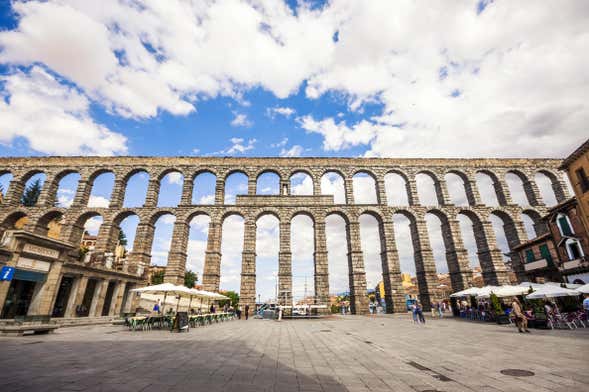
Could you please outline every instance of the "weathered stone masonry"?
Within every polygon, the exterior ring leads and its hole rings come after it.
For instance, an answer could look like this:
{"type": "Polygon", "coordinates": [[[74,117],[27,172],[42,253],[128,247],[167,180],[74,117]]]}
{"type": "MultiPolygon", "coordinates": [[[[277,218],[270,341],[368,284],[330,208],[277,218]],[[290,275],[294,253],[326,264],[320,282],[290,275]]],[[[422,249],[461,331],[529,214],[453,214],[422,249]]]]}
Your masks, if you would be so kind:
{"type": "MultiPolygon", "coordinates": [[[[82,235],[84,222],[91,216],[101,215],[103,219],[96,248],[103,252],[113,252],[121,220],[134,213],[140,218],[130,259],[129,273],[144,270],[150,263],[155,221],[168,212],[176,217],[165,280],[169,282],[181,283],[185,269],[190,222],[195,215],[204,214],[211,217],[203,278],[205,290],[219,290],[222,224],[227,215],[237,214],[244,218],[244,243],[242,259],[241,301],[243,305],[255,303],[255,260],[256,220],[264,214],[273,214],[280,221],[279,288],[282,298],[289,299],[292,294],[290,220],[298,214],[306,214],[313,220],[315,235],[315,290],[318,302],[325,303],[329,293],[325,219],[332,214],[338,214],[345,220],[347,228],[349,279],[353,310],[357,313],[367,312],[365,268],[360,241],[359,218],[362,214],[370,214],[378,220],[380,230],[382,269],[388,311],[403,311],[405,306],[402,293],[399,262],[392,219],[394,214],[401,214],[409,218],[421,302],[428,308],[437,284],[436,270],[425,221],[425,214],[432,213],[440,218],[453,291],[470,286],[472,273],[460,233],[457,217],[461,213],[472,220],[483,277],[486,284],[498,284],[507,282],[507,273],[489,218],[493,213],[503,220],[510,248],[527,239],[520,214],[540,217],[546,210],[534,179],[535,173],[540,172],[549,176],[558,201],[564,200],[568,194],[562,175],[557,169],[561,160],[541,159],[389,159],[367,158],[207,158],[185,157],[50,157],[46,158],[0,158],[0,175],[10,171],[14,175],[6,197],[0,208],[0,228],[7,230],[18,216],[28,216],[27,229],[41,235],[47,234],[47,224],[53,217],[63,215],[65,223],[61,233],[61,241],[77,245],[82,235]],[[157,208],[160,180],[170,171],[179,171],[184,177],[181,203],[175,208],[157,208]],[[146,171],[150,178],[144,206],[139,208],[122,208],[128,178],[140,171],[146,171]],[[91,208],[87,206],[94,179],[103,172],[114,172],[115,180],[109,208],[91,208]],[[203,172],[210,172],[216,176],[215,205],[191,205],[192,186],[195,176],[203,172]],[[373,205],[354,203],[352,176],[358,172],[368,173],[375,181],[378,203],[373,205]],[[387,204],[384,178],[387,173],[397,173],[405,179],[409,206],[392,206],[387,204]],[[73,171],[81,175],[73,205],[69,208],[54,208],[59,180],[73,171]],[[26,181],[40,171],[46,174],[46,181],[37,207],[26,208],[18,205],[26,181]],[[320,195],[320,178],[327,172],[336,172],[344,178],[346,204],[335,204],[332,195],[320,195]],[[237,195],[236,205],[224,205],[225,179],[234,172],[241,172],[248,176],[248,195],[237,195]],[[438,206],[424,206],[419,201],[415,178],[421,172],[434,179],[438,206]],[[444,176],[452,172],[462,177],[469,205],[459,206],[451,204],[444,176]],[[482,204],[475,177],[478,171],[491,176],[500,206],[493,207],[482,204]],[[256,179],[268,170],[280,176],[280,195],[266,196],[256,195],[256,179]],[[523,207],[513,203],[505,179],[506,173],[514,173],[521,177],[530,206],[523,207]],[[290,177],[300,171],[312,177],[314,194],[310,196],[290,195],[290,177]]],[[[519,275],[524,267],[516,262],[513,267],[519,275]]]]}

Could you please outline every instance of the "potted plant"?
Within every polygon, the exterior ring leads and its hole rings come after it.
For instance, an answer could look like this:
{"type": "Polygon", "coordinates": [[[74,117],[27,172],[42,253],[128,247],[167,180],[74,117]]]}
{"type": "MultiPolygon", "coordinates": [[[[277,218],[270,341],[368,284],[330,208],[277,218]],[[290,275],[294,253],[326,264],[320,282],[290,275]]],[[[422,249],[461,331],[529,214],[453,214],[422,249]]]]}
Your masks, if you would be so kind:
{"type": "Polygon", "coordinates": [[[509,324],[509,319],[507,315],[506,316],[502,308],[501,303],[498,297],[493,293],[490,294],[490,299],[491,305],[496,315],[496,320],[497,324],[509,324]]]}

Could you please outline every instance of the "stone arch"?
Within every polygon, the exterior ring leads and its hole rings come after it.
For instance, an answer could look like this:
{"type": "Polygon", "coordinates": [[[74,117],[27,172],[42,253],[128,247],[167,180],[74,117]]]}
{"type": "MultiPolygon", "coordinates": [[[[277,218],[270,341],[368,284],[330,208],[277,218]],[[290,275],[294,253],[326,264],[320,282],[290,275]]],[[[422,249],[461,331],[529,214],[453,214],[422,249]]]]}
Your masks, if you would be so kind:
{"type": "Polygon", "coordinates": [[[70,232],[62,230],[61,235],[63,239],[69,242],[75,246],[79,246],[82,240],[84,233],[85,225],[88,220],[96,217],[100,217],[104,219],[102,215],[99,211],[93,210],[87,210],[72,220],[71,227],[68,228],[70,232]]]}
{"type": "Polygon", "coordinates": [[[256,222],[261,218],[266,215],[270,215],[274,217],[278,220],[279,223],[282,222],[281,217],[281,213],[279,209],[273,208],[264,208],[259,211],[256,211],[254,215],[253,216],[253,220],[256,222]]]}
{"type": "MultiPolygon", "coordinates": [[[[566,186],[563,181],[557,173],[549,169],[540,169],[535,172],[534,178],[538,184],[538,175],[543,176],[549,180],[551,189],[552,195],[546,195],[546,189],[543,193],[541,188],[539,189],[542,199],[547,203],[548,196],[553,196],[556,203],[556,204],[562,202],[567,199],[567,191],[566,186]]],[[[551,205],[554,205],[555,203],[553,202],[551,205]]]]}
{"type": "Polygon", "coordinates": [[[140,207],[145,205],[151,176],[149,171],[145,168],[136,168],[124,174],[122,181],[122,185],[121,190],[122,194],[121,205],[124,207],[140,207]],[[131,196],[130,189],[132,181],[138,181],[134,178],[138,178],[138,180],[143,182],[142,186],[144,189],[143,196],[136,200],[131,200],[130,197],[131,196]],[[140,178],[141,174],[145,174],[145,179],[143,180],[140,178]]]}
{"type": "Polygon", "coordinates": [[[58,209],[54,209],[47,212],[38,218],[35,224],[34,232],[40,235],[47,236],[51,238],[58,239],[60,238],[60,234],[62,223],[62,219],[64,218],[64,214],[62,210],[58,209]]]}
{"type": "Polygon", "coordinates": [[[420,204],[424,205],[424,197],[423,190],[424,184],[419,185],[419,179],[421,175],[428,177],[432,181],[435,203],[437,205],[442,205],[447,204],[446,201],[447,197],[443,196],[448,192],[444,192],[442,184],[436,173],[430,170],[424,169],[418,170],[415,174],[415,182],[416,182],[418,197],[419,195],[420,204]]]}
{"type": "Polygon", "coordinates": [[[542,219],[542,215],[534,209],[529,209],[522,210],[522,215],[528,216],[532,221],[534,225],[534,229],[536,236],[539,236],[547,232],[548,232],[548,228],[546,224],[542,219]]]}
{"type": "Polygon", "coordinates": [[[379,200],[379,189],[378,178],[375,173],[370,170],[366,169],[358,169],[353,172],[351,177],[352,181],[352,187],[354,204],[378,204],[379,200]],[[361,179],[367,177],[371,180],[370,181],[364,181],[367,182],[366,186],[371,187],[372,190],[369,195],[364,195],[360,193],[361,182],[365,180],[361,179]],[[367,183],[371,181],[371,185],[367,183]]]}
{"type": "Polygon", "coordinates": [[[177,167],[170,167],[162,170],[155,176],[156,180],[161,182],[168,174],[177,172],[181,174],[184,179],[186,178],[184,172],[181,168],[177,167]]]}
{"type": "Polygon", "coordinates": [[[333,195],[335,204],[346,204],[349,200],[349,194],[351,190],[349,189],[351,182],[346,183],[346,178],[341,171],[337,170],[326,170],[319,177],[318,183],[320,190],[320,195],[333,195]],[[333,193],[330,193],[325,189],[328,183],[330,187],[334,186],[333,193]],[[337,177],[334,181],[330,180],[329,175],[337,177]],[[341,189],[337,189],[338,182],[342,182],[338,185],[341,185],[341,189]]]}
{"type": "Polygon", "coordinates": [[[231,216],[237,216],[241,218],[245,221],[247,217],[247,216],[243,211],[236,209],[231,209],[224,212],[223,212],[220,218],[221,224],[228,218],[231,216]]]}
{"type": "Polygon", "coordinates": [[[174,210],[175,209],[160,209],[152,214],[148,219],[148,220],[151,225],[155,225],[155,224],[162,216],[167,215],[171,215],[175,217],[173,218],[177,218],[176,214],[174,210]]]}
{"type": "MultiPolygon", "coordinates": [[[[496,201],[496,205],[505,206],[511,203],[511,196],[509,190],[506,183],[502,180],[500,176],[492,170],[488,169],[477,169],[475,174],[483,175],[490,179],[493,190],[494,197],[496,201]]],[[[486,195],[482,188],[479,179],[476,179],[477,186],[482,196],[486,195]]],[[[493,206],[494,204],[485,203],[485,204],[493,206]]],[[[482,200],[483,204],[486,201],[482,200]]]]}
{"type": "Polygon", "coordinates": [[[86,200],[86,206],[92,208],[98,207],[102,207],[106,208],[110,202],[112,198],[115,186],[116,178],[116,170],[109,168],[101,168],[96,170],[90,174],[87,185],[88,187],[88,192],[87,194],[88,200],[86,200]],[[110,185],[110,190],[106,193],[108,193],[108,197],[100,195],[96,195],[97,190],[96,185],[96,180],[101,176],[106,174],[112,174],[112,185],[110,185]],[[102,197],[107,200],[105,201],[98,199],[92,199],[92,196],[102,197]],[[107,205],[99,205],[103,202],[107,205]]]}
{"type": "Polygon", "coordinates": [[[336,215],[340,217],[344,220],[345,224],[348,225],[350,221],[350,220],[347,213],[344,211],[340,209],[327,209],[325,213],[325,218],[326,218],[332,215],[336,215]]]}
{"type": "Polygon", "coordinates": [[[253,178],[250,182],[250,178],[251,178],[245,170],[239,169],[232,169],[226,173],[223,179],[223,191],[224,199],[223,203],[227,205],[230,204],[235,204],[235,199],[232,198],[238,195],[244,195],[250,193],[250,187],[254,187],[254,189],[251,189],[252,193],[255,193],[255,186],[256,182],[253,178]],[[230,179],[232,178],[239,182],[244,182],[245,189],[243,189],[241,193],[235,193],[235,196],[227,190],[232,185],[230,179]]]}
{"type": "Polygon", "coordinates": [[[20,221],[25,220],[23,223],[23,227],[28,218],[28,214],[22,210],[18,210],[10,213],[3,219],[0,225],[0,233],[3,234],[6,230],[19,229],[23,228],[16,224],[20,221]]]}
{"type": "MultiPolygon", "coordinates": [[[[45,205],[50,206],[58,205],[60,197],[60,193],[65,193],[65,190],[62,189],[63,183],[66,179],[66,177],[73,175],[77,175],[78,177],[75,188],[71,189],[72,193],[72,197],[71,201],[73,204],[73,198],[76,192],[82,178],[82,174],[78,170],[72,169],[65,169],[55,174],[49,184],[47,184],[48,187],[45,193],[45,199],[44,201],[45,205]]],[[[68,207],[72,205],[63,205],[62,203],[61,207],[68,207]]]]}
{"type": "Polygon", "coordinates": [[[189,225],[192,221],[195,218],[199,216],[206,216],[212,219],[210,212],[206,210],[202,209],[198,209],[198,210],[190,212],[186,217],[187,218],[182,220],[189,225]]]}
{"type": "MultiPolygon", "coordinates": [[[[282,179],[281,174],[278,170],[272,169],[263,169],[256,174],[255,179],[255,189],[248,189],[248,194],[265,195],[280,195],[281,191],[282,179]],[[267,189],[263,187],[265,185],[270,187],[267,189]],[[264,184],[264,182],[268,182],[268,184],[264,184]]],[[[250,188],[253,187],[253,184],[248,187],[250,188]]]]}
{"type": "Polygon", "coordinates": [[[394,194],[398,191],[393,187],[395,186],[390,184],[392,176],[395,176],[401,180],[402,184],[404,197],[401,198],[401,202],[397,205],[406,205],[417,204],[412,202],[413,198],[412,196],[411,187],[408,175],[404,172],[400,170],[394,169],[390,169],[385,172],[383,177],[385,189],[387,200],[387,205],[394,205],[396,204],[392,201],[395,200],[394,194]],[[393,189],[389,190],[391,186],[393,189]]]}
{"type": "Polygon", "coordinates": [[[299,209],[296,209],[292,212],[290,213],[288,221],[289,220],[290,221],[297,216],[301,215],[306,216],[310,218],[314,225],[316,221],[315,214],[311,211],[307,209],[303,208],[299,209]]]}
{"type": "Polygon", "coordinates": [[[210,205],[215,204],[215,200],[217,181],[218,177],[215,171],[203,168],[198,170],[193,173],[190,179],[184,179],[189,182],[191,187],[190,199],[192,204],[202,205],[205,204],[210,205]],[[211,180],[212,184],[198,184],[202,181],[207,181],[207,177],[212,177],[211,180]]]}
{"type": "Polygon", "coordinates": [[[307,170],[303,169],[297,169],[292,171],[288,177],[288,183],[289,194],[294,195],[309,195],[320,194],[320,189],[318,193],[317,185],[313,176],[311,172],[307,170]],[[297,179],[297,177],[302,177],[301,185],[301,192],[295,192],[295,187],[298,185],[292,182],[297,179]],[[311,181],[309,189],[305,189],[303,185],[307,179],[311,181]]]}
{"type": "Polygon", "coordinates": [[[444,175],[444,179],[446,183],[448,189],[448,193],[449,199],[453,204],[464,205],[477,205],[477,198],[475,195],[475,190],[472,189],[472,185],[466,173],[460,170],[456,169],[449,169],[444,175]],[[461,192],[463,192],[465,199],[465,203],[460,203],[462,195],[456,195],[457,188],[453,193],[452,181],[449,181],[449,176],[454,176],[462,181],[461,192]],[[455,203],[457,199],[459,203],[455,203]]]}

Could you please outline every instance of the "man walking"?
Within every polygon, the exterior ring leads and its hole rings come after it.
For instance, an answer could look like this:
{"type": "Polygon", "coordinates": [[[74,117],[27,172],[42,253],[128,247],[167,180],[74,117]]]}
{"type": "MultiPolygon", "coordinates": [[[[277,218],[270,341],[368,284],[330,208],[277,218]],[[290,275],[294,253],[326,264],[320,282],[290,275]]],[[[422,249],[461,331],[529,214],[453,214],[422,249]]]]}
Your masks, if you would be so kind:
{"type": "Polygon", "coordinates": [[[527,319],[524,314],[521,308],[521,305],[517,297],[514,297],[514,299],[512,303],[512,312],[515,318],[516,326],[518,327],[518,331],[521,333],[525,332],[529,333],[530,332],[527,327],[527,319]]]}
{"type": "Polygon", "coordinates": [[[246,304],[245,307],[245,319],[248,320],[249,314],[249,304],[246,304]]]}

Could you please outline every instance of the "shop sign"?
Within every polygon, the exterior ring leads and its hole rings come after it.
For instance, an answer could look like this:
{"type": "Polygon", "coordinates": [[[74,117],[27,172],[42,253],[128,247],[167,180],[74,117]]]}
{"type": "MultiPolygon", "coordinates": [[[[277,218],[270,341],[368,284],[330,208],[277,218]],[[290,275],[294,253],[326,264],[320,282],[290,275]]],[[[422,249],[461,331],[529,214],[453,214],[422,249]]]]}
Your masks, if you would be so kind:
{"type": "Polygon", "coordinates": [[[14,275],[15,269],[14,267],[3,266],[1,270],[0,271],[0,281],[11,281],[14,275]]]}
{"type": "Polygon", "coordinates": [[[52,263],[44,261],[20,257],[17,263],[17,267],[32,270],[44,272],[48,272],[52,263]]]}
{"type": "Polygon", "coordinates": [[[23,252],[25,252],[42,256],[53,258],[58,258],[59,256],[59,251],[57,250],[44,247],[28,243],[24,245],[23,252]]]}

